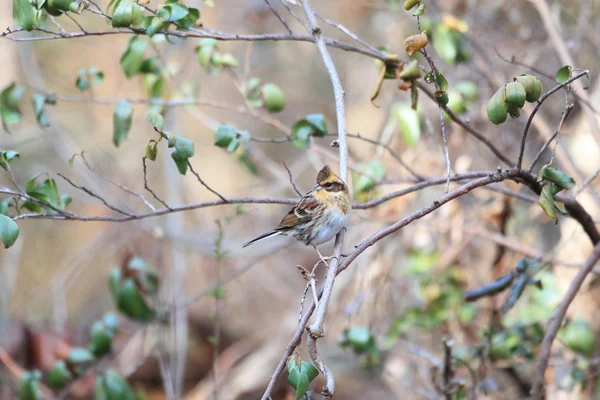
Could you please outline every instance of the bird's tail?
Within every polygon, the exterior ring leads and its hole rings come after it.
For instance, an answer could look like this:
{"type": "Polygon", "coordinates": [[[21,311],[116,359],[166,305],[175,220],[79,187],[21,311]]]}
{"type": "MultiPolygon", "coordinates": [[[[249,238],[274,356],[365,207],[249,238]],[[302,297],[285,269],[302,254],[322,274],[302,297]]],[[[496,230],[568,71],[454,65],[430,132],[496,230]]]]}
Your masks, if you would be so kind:
{"type": "Polygon", "coordinates": [[[260,240],[278,235],[282,234],[282,232],[280,231],[275,230],[268,232],[244,244],[243,247],[246,247],[260,240]]]}

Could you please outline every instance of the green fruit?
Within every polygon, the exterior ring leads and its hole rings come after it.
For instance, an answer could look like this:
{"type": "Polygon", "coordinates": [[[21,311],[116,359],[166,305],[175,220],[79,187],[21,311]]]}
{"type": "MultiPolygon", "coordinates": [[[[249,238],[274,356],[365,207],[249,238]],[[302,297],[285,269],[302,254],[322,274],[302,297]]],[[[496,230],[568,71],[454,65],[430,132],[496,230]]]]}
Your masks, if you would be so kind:
{"type": "Polygon", "coordinates": [[[112,345],[113,334],[106,326],[102,321],[97,321],[92,325],[91,332],[91,339],[89,348],[90,352],[96,357],[99,357],[111,351],[112,345]]]}
{"type": "Polygon", "coordinates": [[[503,87],[489,100],[487,107],[487,111],[488,119],[493,123],[498,125],[507,120],[508,108],[505,100],[503,87]]]}
{"type": "Polygon", "coordinates": [[[65,362],[61,360],[61,361],[56,362],[49,372],[48,375],[48,382],[51,388],[59,389],[65,386],[73,377],[71,372],[67,368],[65,362]]]}
{"type": "Polygon", "coordinates": [[[596,336],[587,322],[582,320],[569,323],[564,329],[562,333],[563,341],[568,348],[578,353],[588,356],[592,354],[596,344],[596,336]]]}
{"type": "Polygon", "coordinates": [[[517,82],[512,82],[504,85],[504,93],[505,101],[508,105],[512,105],[519,108],[523,107],[525,103],[526,97],[525,89],[521,83],[517,82]]]}
{"type": "Polygon", "coordinates": [[[285,96],[283,92],[277,85],[271,83],[267,83],[262,86],[261,92],[264,106],[268,111],[273,113],[282,111],[285,107],[285,96]]]}
{"type": "Polygon", "coordinates": [[[530,75],[526,75],[524,74],[519,77],[515,78],[517,82],[521,83],[525,89],[526,95],[526,100],[532,103],[537,101],[541,95],[543,88],[542,82],[537,77],[530,75]]]}

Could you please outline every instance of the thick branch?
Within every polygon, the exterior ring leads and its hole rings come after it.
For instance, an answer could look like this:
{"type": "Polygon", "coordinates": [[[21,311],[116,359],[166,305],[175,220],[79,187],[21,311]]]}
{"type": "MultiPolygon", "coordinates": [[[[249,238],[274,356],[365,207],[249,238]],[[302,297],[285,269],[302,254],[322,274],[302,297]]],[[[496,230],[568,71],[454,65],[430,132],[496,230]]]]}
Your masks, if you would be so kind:
{"type": "Polygon", "coordinates": [[[545,377],[544,377],[551,351],[552,344],[566,314],[567,310],[581,287],[582,283],[593,269],[595,264],[600,258],[600,241],[594,248],[589,256],[576,275],[563,299],[549,322],[541,347],[536,366],[535,376],[532,387],[532,400],[541,400],[544,395],[544,387],[545,377]]]}

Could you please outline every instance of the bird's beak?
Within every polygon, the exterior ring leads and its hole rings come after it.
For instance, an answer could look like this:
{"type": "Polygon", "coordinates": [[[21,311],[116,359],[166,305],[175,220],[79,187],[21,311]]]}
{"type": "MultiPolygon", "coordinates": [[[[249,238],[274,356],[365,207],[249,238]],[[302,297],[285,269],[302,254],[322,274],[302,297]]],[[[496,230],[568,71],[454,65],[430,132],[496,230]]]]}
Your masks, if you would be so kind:
{"type": "Polygon", "coordinates": [[[322,189],[322,186],[320,184],[316,184],[313,188],[313,190],[318,190],[322,189]]]}

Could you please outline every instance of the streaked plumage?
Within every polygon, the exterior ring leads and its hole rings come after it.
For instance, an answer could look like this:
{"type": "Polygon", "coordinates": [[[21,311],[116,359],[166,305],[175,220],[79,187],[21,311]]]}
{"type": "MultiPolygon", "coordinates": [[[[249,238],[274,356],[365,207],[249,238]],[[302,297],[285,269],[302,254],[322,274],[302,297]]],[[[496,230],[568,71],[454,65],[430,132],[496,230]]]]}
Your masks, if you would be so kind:
{"type": "Polygon", "coordinates": [[[336,175],[331,170],[326,164],[318,174],[315,187],[303,197],[289,212],[275,229],[260,236],[243,245],[245,247],[259,240],[278,235],[290,236],[306,244],[315,247],[332,239],[344,226],[348,219],[351,208],[350,196],[347,185],[336,175]]]}

